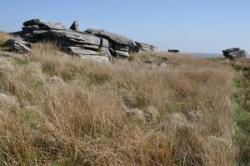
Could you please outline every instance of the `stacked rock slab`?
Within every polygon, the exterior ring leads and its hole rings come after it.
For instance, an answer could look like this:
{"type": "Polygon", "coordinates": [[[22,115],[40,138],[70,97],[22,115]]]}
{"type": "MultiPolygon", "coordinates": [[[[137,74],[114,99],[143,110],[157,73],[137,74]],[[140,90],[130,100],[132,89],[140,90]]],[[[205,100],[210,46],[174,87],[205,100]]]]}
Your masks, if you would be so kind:
{"type": "Polygon", "coordinates": [[[157,48],[154,46],[149,44],[138,42],[136,42],[136,46],[137,44],[138,48],[133,48],[137,50],[133,50],[136,52],[140,51],[147,52],[157,51],[157,48]]]}
{"type": "Polygon", "coordinates": [[[28,42],[33,43],[45,41],[51,41],[59,45],[62,50],[68,53],[82,57],[85,56],[105,56],[109,58],[114,57],[121,57],[125,58],[129,56],[130,53],[136,53],[142,51],[156,51],[157,49],[155,46],[143,43],[133,41],[124,36],[104,31],[104,30],[87,29],[86,31],[80,32],[78,23],[75,20],[69,29],[66,29],[64,25],[60,23],[46,22],[39,19],[33,19],[23,23],[23,27],[21,32],[15,33],[21,36],[23,40],[28,42]]]}
{"type": "Polygon", "coordinates": [[[108,32],[104,31],[105,30],[88,29],[84,32],[91,34],[92,34],[104,39],[109,42],[108,47],[112,55],[120,57],[128,57],[130,52],[130,49],[136,47],[137,47],[136,43],[133,41],[124,36],[108,32]]]}
{"type": "Polygon", "coordinates": [[[246,52],[245,50],[241,50],[240,48],[229,48],[231,49],[227,49],[222,51],[225,58],[227,58],[233,60],[239,58],[245,58],[247,53],[246,52]]]}
{"type": "Polygon", "coordinates": [[[7,47],[8,52],[9,51],[12,51],[20,53],[26,53],[30,52],[30,47],[31,47],[30,43],[24,41],[12,39],[10,39],[6,41],[3,46],[7,47]]]}

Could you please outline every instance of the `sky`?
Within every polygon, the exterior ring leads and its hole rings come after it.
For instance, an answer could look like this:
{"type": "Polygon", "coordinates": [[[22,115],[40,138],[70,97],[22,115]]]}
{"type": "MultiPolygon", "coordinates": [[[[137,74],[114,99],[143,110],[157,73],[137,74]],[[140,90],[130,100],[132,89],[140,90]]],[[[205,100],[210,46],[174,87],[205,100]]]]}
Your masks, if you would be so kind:
{"type": "Polygon", "coordinates": [[[93,28],[104,29],[108,31],[125,35],[132,39],[153,44],[162,50],[173,49],[178,49],[184,52],[220,53],[222,49],[233,47],[239,47],[250,52],[250,0],[125,0],[72,0],[73,1],[65,0],[2,0],[0,7],[0,31],[4,31],[11,32],[20,30],[24,21],[35,18],[39,18],[45,21],[52,21],[61,22],[68,26],[75,20],[79,22],[82,30],[89,28],[93,28]]]}

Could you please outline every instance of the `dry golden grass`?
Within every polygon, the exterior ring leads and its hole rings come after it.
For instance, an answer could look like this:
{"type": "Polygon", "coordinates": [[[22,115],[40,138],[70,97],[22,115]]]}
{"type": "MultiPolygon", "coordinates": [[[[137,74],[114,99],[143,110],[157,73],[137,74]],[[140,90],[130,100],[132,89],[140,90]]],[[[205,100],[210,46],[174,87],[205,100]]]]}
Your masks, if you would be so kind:
{"type": "Polygon", "coordinates": [[[5,33],[0,32],[0,46],[2,44],[9,39],[10,39],[10,36],[5,33]]]}
{"type": "Polygon", "coordinates": [[[230,67],[206,60],[189,56],[180,56],[163,53],[146,53],[132,56],[128,61],[116,60],[109,64],[98,64],[66,56],[59,52],[53,44],[39,44],[34,46],[32,52],[28,58],[24,59],[0,57],[0,86],[1,92],[10,97],[14,97],[15,101],[3,106],[0,104],[0,165],[120,165],[209,165],[228,166],[234,164],[234,150],[229,129],[232,117],[232,108],[230,100],[233,72],[230,67]],[[127,116],[124,107],[132,109],[139,109],[150,115],[149,107],[157,111],[155,117],[148,120],[141,120],[127,116]]]}

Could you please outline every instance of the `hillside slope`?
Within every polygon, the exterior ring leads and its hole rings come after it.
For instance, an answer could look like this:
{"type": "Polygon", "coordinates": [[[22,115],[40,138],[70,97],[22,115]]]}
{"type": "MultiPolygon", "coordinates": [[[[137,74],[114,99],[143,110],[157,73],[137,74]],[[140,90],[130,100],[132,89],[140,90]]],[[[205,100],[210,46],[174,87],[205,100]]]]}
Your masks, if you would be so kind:
{"type": "Polygon", "coordinates": [[[146,53],[134,55],[127,60],[114,60],[110,63],[101,64],[82,60],[75,57],[66,56],[57,49],[53,44],[45,43],[33,45],[31,54],[24,55],[0,53],[0,165],[149,165],[217,165],[224,166],[233,165],[235,161],[235,149],[233,145],[230,129],[233,119],[233,106],[230,98],[232,93],[234,72],[230,66],[207,60],[190,56],[186,56],[162,53],[146,53]]]}

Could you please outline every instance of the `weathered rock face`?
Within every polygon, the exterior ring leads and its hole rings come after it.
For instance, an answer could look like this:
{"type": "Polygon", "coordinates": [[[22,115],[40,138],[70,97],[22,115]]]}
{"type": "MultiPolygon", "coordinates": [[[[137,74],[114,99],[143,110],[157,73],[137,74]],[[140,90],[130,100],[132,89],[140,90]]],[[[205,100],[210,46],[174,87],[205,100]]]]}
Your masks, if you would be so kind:
{"type": "Polygon", "coordinates": [[[127,38],[128,37],[124,36],[118,34],[107,32],[103,30],[89,29],[88,29],[84,32],[88,33],[93,34],[97,36],[105,39],[109,41],[109,45],[112,53],[116,56],[121,57],[128,57],[129,55],[129,53],[136,53],[140,51],[148,52],[157,51],[157,49],[155,46],[143,43],[137,42],[127,38]]]}
{"type": "Polygon", "coordinates": [[[62,50],[68,53],[80,56],[80,57],[87,56],[104,56],[109,58],[114,57],[121,57],[125,58],[129,57],[129,53],[136,53],[142,51],[156,51],[157,49],[155,46],[147,44],[134,41],[124,36],[113,33],[107,32],[103,30],[88,29],[81,33],[79,29],[79,25],[75,20],[69,29],[65,29],[65,26],[60,23],[45,22],[38,19],[33,19],[23,23],[24,26],[22,31],[14,34],[20,35],[23,39],[23,40],[28,42],[33,43],[44,41],[51,41],[57,43],[62,50]]]}
{"type": "Polygon", "coordinates": [[[80,31],[79,24],[77,21],[74,21],[70,27],[70,29],[76,31],[80,31]]]}
{"type": "Polygon", "coordinates": [[[79,57],[91,55],[96,56],[98,56],[98,52],[90,50],[84,49],[80,47],[75,47],[71,46],[67,48],[69,49],[65,51],[68,51],[73,54],[76,55],[81,56],[79,57]]]}
{"type": "Polygon", "coordinates": [[[35,27],[33,26],[39,27],[39,29],[66,29],[64,25],[60,23],[54,22],[47,22],[47,23],[39,19],[32,19],[34,20],[30,20],[23,23],[24,27],[33,27],[31,26],[35,27]]]}
{"type": "Polygon", "coordinates": [[[99,56],[100,54],[100,56],[107,57],[111,60],[112,58],[112,56],[108,48],[106,47],[101,47],[100,50],[99,56]]]}
{"type": "Polygon", "coordinates": [[[9,51],[12,51],[20,53],[26,53],[30,52],[30,47],[31,47],[30,43],[23,41],[13,40],[15,39],[10,39],[4,43],[4,47],[5,45],[9,51]]]}
{"type": "Polygon", "coordinates": [[[129,39],[125,36],[120,35],[113,33],[107,32],[103,30],[89,29],[88,28],[85,32],[87,33],[94,34],[101,37],[105,38],[117,44],[122,45],[128,46],[131,45],[136,45],[135,42],[129,39]]]}
{"type": "Polygon", "coordinates": [[[133,119],[138,121],[138,120],[140,121],[149,122],[157,120],[158,115],[159,117],[159,113],[158,111],[155,107],[151,106],[148,107],[143,111],[139,109],[135,108],[128,108],[127,106],[123,105],[123,109],[127,115],[129,117],[133,119]]]}
{"type": "MultiPolygon", "coordinates": [[[[157,48],[155,46],[148,44],[144,43],[136,42],[137,47],[138,45],[138,50],[135,51],[136,52],[139,50],[140,51],[148,52],[157,51],[157,48]]],[[[134,49],[136,48],[132,48],[130,49],[134,49]]]]}
{"type": "Polygon", "coordinates": [[[240,48],[229,48],[231,49],[227,49],[222,51],[225,58],[227,58],[233,60],[239,58],[245,58],[247,53],[246,52],[245,50],[241,50],[240,48]]]}

